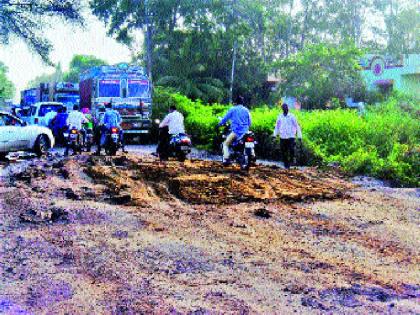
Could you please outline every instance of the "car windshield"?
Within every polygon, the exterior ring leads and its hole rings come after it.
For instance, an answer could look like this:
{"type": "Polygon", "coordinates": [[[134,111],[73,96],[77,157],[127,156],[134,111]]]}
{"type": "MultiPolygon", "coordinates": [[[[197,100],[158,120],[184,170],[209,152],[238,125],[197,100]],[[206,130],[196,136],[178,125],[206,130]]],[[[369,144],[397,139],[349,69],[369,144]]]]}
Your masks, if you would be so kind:
{"type": "Polygon", "coordinates": [[[61,108],[63,108],[63,106],[61,105],[47,104],[49,105],[41,105],[40,109],[39,110],[39,117],[44,117],[47,113],[52,111],[57,112],[61,108]]]}
{"type": "Polygon", "coordinates": [[[118,80],[103,80],[99,81],[99,97],[120,97],[120,81],[118,80]]]}
{"type": "Polygon", "coordinates": [[[146,80],[129,80],[128,84],[129,96],[130,97],[148,97],[149,86],[149,82],[146,80]]]}

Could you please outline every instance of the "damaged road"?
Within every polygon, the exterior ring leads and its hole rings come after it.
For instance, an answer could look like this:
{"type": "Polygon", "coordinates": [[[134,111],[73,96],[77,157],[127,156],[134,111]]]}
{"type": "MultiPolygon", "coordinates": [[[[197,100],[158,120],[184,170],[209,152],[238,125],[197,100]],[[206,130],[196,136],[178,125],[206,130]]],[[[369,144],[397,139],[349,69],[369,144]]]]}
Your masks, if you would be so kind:
{"type": "Polygon", "coordinates": [[[223,170],[218,162],[197,161],[159,163],[153,159],[132,154],[113,158],[82,156],[70,159],[51,157],[46,161],[34,161],[4,176],[0,182],[0,313],[19,314],[128,314],[151,313],[165,314],[272,313],[394,313],[419,314],[420,282],[418,267],[420,262],[419,199],[417,190],[368,190],[355,186],[338,173],[312,169],[287,171],[276,167],[260,166],[246,174],[233,167],[223,170]]]}

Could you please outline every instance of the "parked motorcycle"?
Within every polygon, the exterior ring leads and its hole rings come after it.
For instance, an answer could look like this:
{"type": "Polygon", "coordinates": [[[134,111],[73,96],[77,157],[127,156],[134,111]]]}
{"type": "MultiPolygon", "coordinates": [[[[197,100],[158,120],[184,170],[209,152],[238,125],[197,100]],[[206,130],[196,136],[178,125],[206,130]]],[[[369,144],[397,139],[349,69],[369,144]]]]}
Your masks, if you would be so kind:
{"type": "Polygon", "coordinates": [[[73,153],[74,154],[81,153],[82,151],[82,137],[81,133],[77,128],[73,127],[71,127],[71,128],[65,131],[64,130],[63,136],[64,134],[64,139],[66,139],[66,144],[65,155],[67,156],[69,152],[69,149],[72,149],[73,153]]]}
{"type": "MultiPolygon", "coordinates": [[[[252,131],[248,131],[241,139],[235,139],[229,149],[230,151],[230,162],[235,162],[240,165],[241,170],[249,170],[250,167],[255,165],[256,161],[255,150],[255,146],[257,143],[255,139],[255,135],[252,131]]],[[[225,165],[226,162],[223,155],[223,143],[231,132],[230,128],[227,125],[222,132],[220,148],[222,153],[222,161],[225,165]]]]}
{"type": "Polygon", "coordinates": [[[118,150],[121,146],[120,129],[116,127],[114,127],[106,131],[105,138],[104,148],[107,155],[111,155],[112,156],[116,155],[116,154],[118,150]]]}

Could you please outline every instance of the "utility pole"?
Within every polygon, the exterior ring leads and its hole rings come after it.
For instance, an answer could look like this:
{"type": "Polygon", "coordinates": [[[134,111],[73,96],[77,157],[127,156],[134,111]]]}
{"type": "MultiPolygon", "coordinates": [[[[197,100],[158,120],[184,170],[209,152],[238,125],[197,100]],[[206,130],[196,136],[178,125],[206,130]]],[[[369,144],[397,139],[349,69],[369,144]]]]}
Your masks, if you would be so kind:
{"type": "MultiPolygon", "coordinates": [[[[231,76],[230,84],[229,99],[229,103],[233,103],[233,94],[234,84],[236,65],[237,52],[238,46],[238,42],[236,36],[234,40],[232,59],[231,76]]],[[[232,17],[233,23],[236,21],[237,17],[237,13],[235,9],[236,0],[232,0],[232,17]]]]}
{"type": "Polygon", "coordinates": [[[147,71],[150,82],[153,82],[152,72],[153,62],[152,58],[153,58],[152,37],[152,27],[150,21],[150,19],[149,0],[144,0],[145,10],[146,33],[146,45],[147,65],[147,71]]]}

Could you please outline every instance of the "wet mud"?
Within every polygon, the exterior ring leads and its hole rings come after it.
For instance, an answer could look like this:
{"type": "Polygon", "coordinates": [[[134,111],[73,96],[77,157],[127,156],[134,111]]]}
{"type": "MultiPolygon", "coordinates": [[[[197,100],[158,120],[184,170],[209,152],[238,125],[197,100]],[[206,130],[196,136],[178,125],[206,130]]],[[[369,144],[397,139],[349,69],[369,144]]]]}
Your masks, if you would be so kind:
{"type": "Polygon", "coordinates": [[[245,173],[236,168],[222,169],[218,162],[198,161],[160,163],[150,158],[129,155],[112,158],[83,156],[69,159],[51,157],[45,161],[28,162],[25,166],[2,177],[0,184],[0,313],[13,314],[217,314],[224,313],[247,314],[325,313],[366,314],[419,314],[420,285],[419,264],[419,200],[414,193],[395,190],[391,196],[387,193],[367,191],[352,184],[339,174],[315,169],[285,171],[274,167],[260,166],[245,173]]]}

